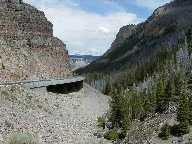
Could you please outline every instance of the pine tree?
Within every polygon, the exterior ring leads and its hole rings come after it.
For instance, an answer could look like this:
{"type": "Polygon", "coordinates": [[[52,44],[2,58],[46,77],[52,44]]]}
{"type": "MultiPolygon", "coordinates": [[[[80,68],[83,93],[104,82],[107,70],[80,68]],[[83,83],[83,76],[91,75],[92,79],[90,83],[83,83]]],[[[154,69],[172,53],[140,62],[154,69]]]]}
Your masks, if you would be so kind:
{"type": "Polygon", "coordinates": [[[169,109],[169,105],[170,101],[172,101],[173,98],[175,93],[175,89],[173,81],[169,80],[168,81],[165,88],[165,92],[163,98],[164,102],[163,100],[164,108],[163,106],[164,110],[164,111],[169,109]]]}
{"type": "Polygon", "coordinates": [[[190,96],[189,99],[189,122],[191,126],[192,124],[192,96],[190,96]]]}
{"type": "Polygon", "coordinates": [[[152,113],[154,113],[156,109],[157,100],[156,93],[156,88],[157,87],[153,86],[151,91],[149,95],[150,108],[151,106],[150,111],[152,113]]]}
{"type": "Polygon", "coordinates": [[[109,79],[107,82],[103,93],[106,95],[110,95],[112,91],[112,85],[109,79]]]}
{"type": "Polygon", "coordinates": [[[176,102],[180,100],[180,97],[181,89],[183,85],[183,81],[185,78],[183,72],[179,72],[176,74],[175,81],[175,102],[176,102]]]}
{"type": "Polygon", "coordinates": [[[156,108],[156,112],[163,113],[167,108],[167,97],[166,99],[164,84],[162,79],[160,79],[157,85],[156,96],[156,101],[157,99],[156,104],[157,104],[156,108]]]}
{"type": "Polygon", "coordinates": [[[122,127],[123,131],[127,131],[128,128],[131,123],[132,118],[131,113],[131,106],[132,106],[129,99],[131,99],[128,97],[132,96],[131,93],[133,92],[125,92],[123,97],[121,106],[123,107],[121,107],[123,115],[122,120],[122,127]]]}
{"type": "Polygon", "coordinates": [[[186,35],[187,39],[188,49],[190,55],[192,52],[192,29],[189,29],[189,30],[186,35]]]}
{"type": "Polygon", "coordinates": [[[114,127],[121,127],[121,123],[123,118],[122,107],[122,100],[123,102],[122,97],[122,95],[118,93],[117,89],[115,89],[112,94],[111,98],[112,98],[110,105],[111,109],[110,114],[110,120],[113,124],[114,127]]]}
{"type": "Polygon", "coordinates": [[[168,124],[166,123],[161,129],[161,134],[160,132],[158,136],[163,140],[168,140],[168,139],[170,135],[170,128],[168,124]]]}
{"type": "Polygon", "coordinates": [[[146,90],[142,92],[144,104],[143,102],[143,110],[144,110],[140,119],[141,120],[143,121],[148,115],[148,114],[153,113],[155,112],[156,102],[155,87],[154,87],[149,91],[151,92],[146,92],[146,90]]]}
{"type": "Polygon", "coordinates": [[[192,75],[189,75],[188,82],[188,88],[192,90],[192,75]]]}
{"type": "Polygon", "coordinates": [[[183,84],[180,91],[180,97],[179,106],[178,110],[177,119],[179,123],[178,128],[179,135],[187,134],[189,131],[189,99],[187,93],[187,86],[185,82],[183,80],[183,84]]]}

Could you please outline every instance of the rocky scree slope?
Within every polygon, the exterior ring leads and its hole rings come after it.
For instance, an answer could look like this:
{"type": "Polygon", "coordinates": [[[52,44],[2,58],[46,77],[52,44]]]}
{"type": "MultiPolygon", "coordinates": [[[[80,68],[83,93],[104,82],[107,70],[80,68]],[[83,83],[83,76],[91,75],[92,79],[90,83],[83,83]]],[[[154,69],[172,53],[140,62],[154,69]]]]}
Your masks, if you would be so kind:
{"type": "Polygon", "coordinates": [[[179,43],[183,43],[185,38],[185,34],[192,25],[192,0],[176,0],[172,2],[156,9],[152,15],[144,22],[137,25],[131,25],[125,26],[121,28],[116,38],[111,47],[103,56],[86,67],[77,71],[77,72],[81,73],[92,72],[105,72],[118,71],[122,71],[133,68],[138,65],[143,65],[156,59],[158,55],[163,52],[170,52],[174,51],[177,47],[179,43]]]}
{"type": "Polygon", "coordinates": [[[66,49],[66,45],[62,41],[57,38],[53,36],[53,26],[46,18],[43,12],[38,10],[30,5],[24,3],[20,0],[0,0],[0,75],[0,81],[12,81],[23,80],[40,79],[61,78],[66,76],[70,74],[69,62],[69,58],[68,53],[66,49]]]}
{"type": "Polygon", "coordinates": [[[6,87],[0,86],[0,144],[6,144],[12,136],[13,134],[22,132],[32,134],[38,140],[39,144],[97,144],[102,139],[98,139],[94,135],[97,131],[97,118],[107,113],[108,107],[108,97],[102,94],[96,90],[86,85],[84,87],[81,91],[69,94],[62,94],[50,93],[46,91],[46,88],[35,89],[33,90],[28,90],[18,85],[13,86],[8,86],[6,87]]]}

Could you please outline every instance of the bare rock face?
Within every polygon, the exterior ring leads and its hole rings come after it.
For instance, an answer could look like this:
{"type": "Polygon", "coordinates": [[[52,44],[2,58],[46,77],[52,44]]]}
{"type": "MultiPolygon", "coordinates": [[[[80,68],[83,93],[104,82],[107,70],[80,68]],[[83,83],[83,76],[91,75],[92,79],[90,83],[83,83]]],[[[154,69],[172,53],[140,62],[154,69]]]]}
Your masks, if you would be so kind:
{"type": "Polygon", "coordinates": [[[109,54],[109,53],[115,49],[116,49],[122,45],[126,39],[130,37],[134,31],[136,26],[137,25],[133,25],[134,24],[130,25],[124,26],[121,28],[120,29],[117,35],[116,34],[116,39],[114,41],[111,45],[111,48],[107,51],[105,55],[109,54]]]}
{"type": "Polygon", "coordinates": [[[66,49],[66,45],[62,41],[55,37],[53,37],[53,26],[46,18],[43,12],[36,9],[28,4],[23,3],[22,0],[0,0],[0,81],[10,81],[40,79],[45,79],[62,78],[70,74],[69,63],[69,58],[68,53],[66,49]]]}

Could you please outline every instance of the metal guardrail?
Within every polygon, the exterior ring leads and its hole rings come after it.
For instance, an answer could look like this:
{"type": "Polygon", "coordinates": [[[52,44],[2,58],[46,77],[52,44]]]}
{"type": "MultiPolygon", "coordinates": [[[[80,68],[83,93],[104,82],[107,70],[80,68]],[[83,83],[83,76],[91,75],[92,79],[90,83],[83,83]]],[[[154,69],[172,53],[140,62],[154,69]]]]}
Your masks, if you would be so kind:
{"type": "Polygon", "coordinates": [[[51,85],[55,85],[64,84],[73,83],[77,82],[82,81],[86,78],[82,77],[78,76],[80,77],[70,77],[63,79],[58,79],[42,80],[28,80],[22,81],[10,82],[6,82],[0,83],[0,86],[11,85],[23,85],[24,87],[31,88],[35,88],[46,87],[51,85]]]}

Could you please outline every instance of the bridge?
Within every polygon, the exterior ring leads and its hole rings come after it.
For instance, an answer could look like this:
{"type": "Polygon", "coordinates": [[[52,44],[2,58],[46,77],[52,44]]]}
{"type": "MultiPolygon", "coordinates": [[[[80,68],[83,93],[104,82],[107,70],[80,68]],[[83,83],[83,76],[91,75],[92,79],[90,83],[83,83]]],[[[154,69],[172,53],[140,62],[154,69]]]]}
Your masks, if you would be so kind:
{"type": "Polygon", "coordinates": [[[6,82],[0,83],[0,86],[17,85],[21,85],[25,87],[25,88],[34,89],[45,87],[48,89],[46,90],[50,92],[61,93],[68,93],[77,91],[83,88],[83,82],[85,78],[80,76],[78,77],[70,77],[63,79],[59,79],[41,80],[28,80],[12,82],[6,82]]]}

